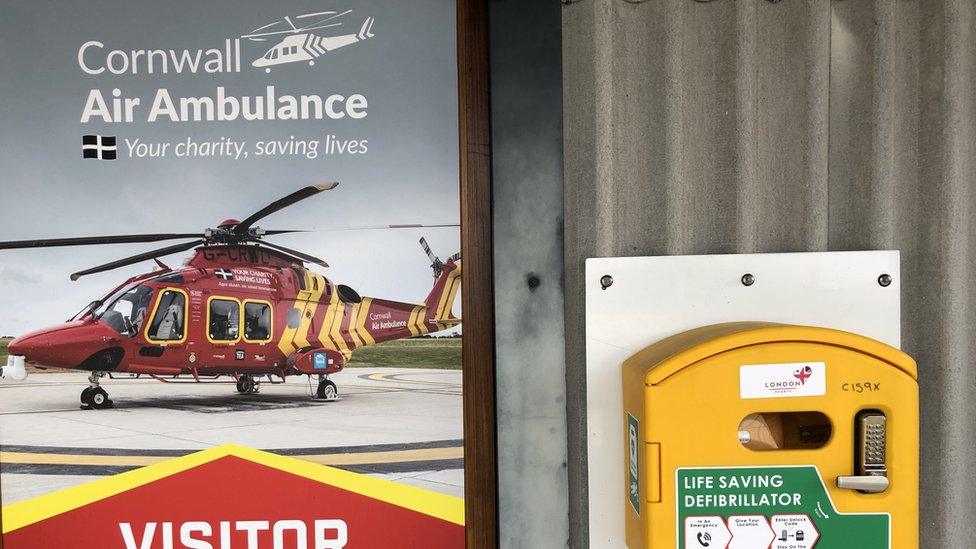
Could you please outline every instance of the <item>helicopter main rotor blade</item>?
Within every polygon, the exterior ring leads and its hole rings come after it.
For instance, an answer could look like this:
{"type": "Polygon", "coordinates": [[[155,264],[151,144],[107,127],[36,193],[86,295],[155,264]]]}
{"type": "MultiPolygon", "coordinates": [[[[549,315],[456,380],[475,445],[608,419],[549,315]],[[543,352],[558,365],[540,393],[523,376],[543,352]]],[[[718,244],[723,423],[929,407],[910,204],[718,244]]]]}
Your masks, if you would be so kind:
{"type": "Polygon", "coordinates": [[[311,255],[279,245],[274,244],[261,240],[259,244],[285,253],[293,256],[305,261],[317,264],[323,267],[327,268],[329,267],[328,263],[321,259],[311,255]]]}
{"type": "Polygon", "coordinates": [[[189,250],[205,242],[201,239],[191,242],[178,244],[128,257],[95,267],[74,273],[70,275],[71,280],[75,281],[84,276],[91,274],[107,271],[164,256],[188,250],[189,250]]]}
{"type": "Polygon", "coordinates": [[[353,11],[352,9],[348,9],[342,12],[326,11],[306,14],[300,15],[295,17],[295,19],[304,19],[316,17],[321,16],[329,16],[317,22],[312,24],[317,24],[321,23],[344,16],[353,11]]]}
{"type": "Polygon", "coordinates": [[[275,31],[263,32],[256,32],[241,36],[241,38],[245,38],[254,41],[266,41],[267,37],[286,34],[289,35],[293,35],[310,30],[314,30],[331,27],[341,26],[341,23],[322,25],[321,27],[316,27],[293,29],[287,29],[275,31]]]}
{"type": "Polygon", "coordinates": [[[252,225],[259,220],[269,215],[307,198],[315,195],[323,191],[331,190],[337,186],[338,182],[330,182],[305,187],[282,198],[273,202],[245,219],[235,226],[234,231],[238,234],[245,234],[252,225]]]}
{"type": "Polygon", "coordinates": [[[50,239],[12,241],[0,242],[0,250],[7,249],[16,249],[50,247],[111,244],[140,243],[177,239],[199,238],[203,235],[197,233],[162,233],[158,234],[119,235],[78,237],[50,239]]]}
{"type": "Polygon", "coordinates": [[[446,223],[442,224],[396,224],[382,225],[362,226],[342,227],[319,229],[316,232],[360,231],[361,230],[379,230],[402,229],[427,228],[438,228],[459,227],[460,225],[456,223],[446,223]]]}

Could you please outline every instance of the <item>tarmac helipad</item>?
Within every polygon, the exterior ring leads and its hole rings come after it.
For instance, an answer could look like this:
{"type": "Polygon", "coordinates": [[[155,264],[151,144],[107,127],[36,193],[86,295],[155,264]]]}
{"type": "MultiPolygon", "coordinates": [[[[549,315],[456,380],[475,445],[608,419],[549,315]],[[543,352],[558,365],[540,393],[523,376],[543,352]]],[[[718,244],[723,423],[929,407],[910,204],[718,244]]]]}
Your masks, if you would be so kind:
{"type": "Polygon", "coordinates": [[[85,373],[33,373],[25,382],[0,384],[0,480],[4,505],[48,492],[221,444],[235,443],[402,482],[460,497],[463,491],[461,372],[456,370],[385,368],[351,368],[330,377],[339,387],[340,401],[320,402],[309,397],[314,389],[304,378],[290,378],[286,384],[262,384],[259,395],[237,395],[233,383],[163,383],[150,379],[102,379],[116,407],[106,410],[81,410],[78,394],[88,384],[85,373]]]}

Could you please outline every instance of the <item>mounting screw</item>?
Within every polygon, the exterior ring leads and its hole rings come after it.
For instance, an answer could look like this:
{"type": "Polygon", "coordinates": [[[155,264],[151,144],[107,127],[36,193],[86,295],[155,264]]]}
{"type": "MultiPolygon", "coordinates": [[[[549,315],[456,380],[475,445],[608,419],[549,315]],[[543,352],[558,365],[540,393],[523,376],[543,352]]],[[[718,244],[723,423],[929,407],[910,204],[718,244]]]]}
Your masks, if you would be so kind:
{"type": "Polygon", "coordinates": [[[751,273],[747,273],[741,276],[741,283],[745,286],[750,286],[754,284],[755,280],[755,276],[751,273]]]}
{"type": "Polygon", "coordinates": [[[892,276],[886,273],[882,274],[878,277],[878,282],[880,286],[884,287],[888,287],[892,282],[892,276]]]}
{"type": "Polygon", "coordinates": [[[613,284],[613,280],[612,276],[608,275],[603,275],[600,280],[600,283],[603,290],[605,290],[613,284]]]}

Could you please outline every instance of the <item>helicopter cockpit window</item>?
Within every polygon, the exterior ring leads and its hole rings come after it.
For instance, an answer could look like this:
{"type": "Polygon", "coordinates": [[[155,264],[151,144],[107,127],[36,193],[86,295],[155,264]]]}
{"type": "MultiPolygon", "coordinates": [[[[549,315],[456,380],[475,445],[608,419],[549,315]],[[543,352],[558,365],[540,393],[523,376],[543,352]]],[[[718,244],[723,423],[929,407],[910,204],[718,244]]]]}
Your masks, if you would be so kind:
{"type": "Polygon", "coordinates": [[[152,341],[182,341],[185,337],[185,313],[186,303],[185,296],[182,292],[173,290],[164,290],[160,297],[147,333],[147,338],[152,341]]]}
{"type": "Polygon", "coordinates": [[[96,317],[102,322],[123,335],[132,336],[139,332],[148,314],[148,309],[151,303],[152,289],[141,284],[133,287],[121,290],[107,300],[95,313],[96,317]]]}
{"type": "Polygon", "coordinates": [[[245,321],[244,326],[244,340],[250,342],[264,342],[271,340],[272,320],[272,311],[269,304],[261,302],[257,302],[245,301],[244,306],[245,321]]]}
{"type": "Polygon", "coordinates": [[[230,342],[237,341],[240,336],[240,305],[238,301],[227,299],[211,299],[209,303],[209,336],[212,341],[222,342],[230,342]]]}

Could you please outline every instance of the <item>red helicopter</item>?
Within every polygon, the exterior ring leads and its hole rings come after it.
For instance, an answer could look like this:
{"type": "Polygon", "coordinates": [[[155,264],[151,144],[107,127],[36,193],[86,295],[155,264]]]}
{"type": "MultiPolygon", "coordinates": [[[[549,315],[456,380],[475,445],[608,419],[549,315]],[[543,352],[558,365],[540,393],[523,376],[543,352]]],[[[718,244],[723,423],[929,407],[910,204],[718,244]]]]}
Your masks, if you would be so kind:
{"type": "MultiPolygon", "coordinates": [[[[113,406],[99,380],[107,374],[147,375],[164,382],[179,376],[192,376],[192,381],[215,380],[222,376],[233,376],[240,394],[257,393],[262,379],[277,384],[294,375],[318,376],[317,399],[334,400],[338,395],[337,387],[327,376],[343,369],[355,348],[451,328],[462,321],[451,312],[461,281],[460,253],[440,261],[421,237],[420,242],[431,261],[436,283],[422,304],[412,304],[360,296],[352,287],[336,284],[305,266],[307,262],[328,268],[327,262],[305,253],[264,241],[264,237],[300,231],[264,230],[254,225],[260,219],[302,200],[336,187],[336,182],[305,187],[266,206],[243,220],[229,219],[201,234],[146,234],[0,242],[0,249],[150,242],[177,239],[194,240],[147,252],[71,274],[71,280],[153,259],[160,269],[130,278],[62,324],[29,333],[9,342],[7,366],[0,368],[0,379],[26,380],[26,365],[90,371],[89,384],[80,394],[83,406],[99,409],[113,406]],[[157,258],[193,249],[195,253],[178,269],[169,268],[157,258]]],[[[399,225],[392,228],[417,227],[426,225],[399,225]]]]}

